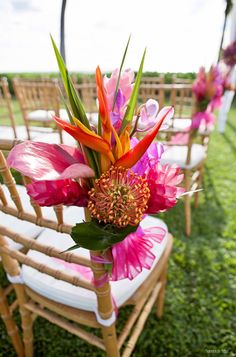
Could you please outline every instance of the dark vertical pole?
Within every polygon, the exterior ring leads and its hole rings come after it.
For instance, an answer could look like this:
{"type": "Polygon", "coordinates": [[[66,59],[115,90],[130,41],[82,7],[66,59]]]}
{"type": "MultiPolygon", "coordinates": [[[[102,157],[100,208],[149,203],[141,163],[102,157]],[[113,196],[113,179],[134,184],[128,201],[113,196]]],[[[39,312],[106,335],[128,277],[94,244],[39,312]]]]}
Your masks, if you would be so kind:
{"type": "Polygon", "coordinates": [[[218,60],[217,62],[221,61],[220,60],[222,48],[224,39],[226,24],[228,15],[230,12],[233,6],[233,4],[232,0],[226,0],[226,6],[225,10],[224,23],[222,33],[220,45],[218,55],[218,60]]]}
{"type": "Polygon", "coordinates": [[[62,0],[61,14],[60,25],[60,52],[66,64],[65,44],[65,16],[66,4],[67,0],[62,0]]]}

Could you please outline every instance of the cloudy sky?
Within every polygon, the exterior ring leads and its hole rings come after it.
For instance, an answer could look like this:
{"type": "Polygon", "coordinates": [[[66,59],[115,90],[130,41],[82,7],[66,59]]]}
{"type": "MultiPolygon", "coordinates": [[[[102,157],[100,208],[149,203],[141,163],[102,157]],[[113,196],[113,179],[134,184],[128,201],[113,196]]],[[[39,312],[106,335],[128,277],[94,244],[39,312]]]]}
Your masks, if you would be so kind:
{"type": "MultiPolygon", "coordinates": [[[[162,72],[171,71],[196,71],[200,65],[208,66],[216,60],[224,18],[225,0],[85,0],[67,0],[66,17],[66,49],[68,66],[70,70],[79,71],[93,71],[98,63],[103,71],[110,70],[119,66],[124,48],[130,33],[132,34],[132,40],[126,63],[126,67],[138,68],[143,49],[147,46],[147,53],[145,65],[145,70],[162,72]]],[[[0,72],[45,71],[57,70],[56,64],[49,38],[51,32],[59,46],[59,29],[61,0],[0,0],[0,72]]],[[[230,20],[226,35],[226,42],[229,41],[230,20]]]]}

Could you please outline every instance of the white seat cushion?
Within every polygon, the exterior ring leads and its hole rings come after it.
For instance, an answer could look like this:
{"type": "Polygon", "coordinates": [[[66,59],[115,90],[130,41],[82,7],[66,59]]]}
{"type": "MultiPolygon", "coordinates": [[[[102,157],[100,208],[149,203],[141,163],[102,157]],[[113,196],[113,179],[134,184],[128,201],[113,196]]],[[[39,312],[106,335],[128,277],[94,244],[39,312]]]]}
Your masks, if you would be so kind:
{"type": "MultiPolygon", "coordinates": [[[[0,224],[7,228],[11,229],[15,231],[21,235],[23,235],[29,238],[34,239],[43,231],[43,227],[41,227],[29,222],[21,220],[13,216],[0,212],[0,224]]],[[[33,208],[30,203],[30,200],[25,187],[21,185],[17,185],[17,190],[20,196],[23,207],[25,212],[35,214],[33,208]]],[[[42,207],[43,216],[48,219],[55,220],[56,218],[53,208],[47,207],[42,207]]],[[[2,185],[3,190],[7,199],[8,205],[15,208],[14,202],[12,200],[9,192],[6,186],[2,185]]],[[[15,242],[8,238],[7,238],[9,245],[13,248],[18,250],[22,248],[22,245],[15,242]]]]}
{"type": "Polygon", "coordinates": [[[173,121],[173,128],[179,130],[184,130],[190,127],[191,125],[192,120],[189,118],[174,118],[173,121]]]}
{"type": "MultiPolygon", "coordinates": [[[[48,143],[53,144],[60,144],[60,137],[58,132],[52,132],[54,133],[43,134],[39,134],[34,137],[33,141],[48,143]]],[[[75,139],[70,135],[67,132],[63,131],[62,134],[63,139],[63,143],[70,146],[77,146],[77,143],[75,139]]]]}
{"type": "MultiPolygon", "coordinates": [[[[28,120],[35,121],[45,121],[45,122],[54,120],[52,118],[55,114],[56,113],[52,110],[46,110],[38,109],[40,110],[35,110],[31,112],[27,115],[28,120]]],[[[65,120],[68,121],[69,121],[68,115],[66,109],[60,109],[60,118],[65,120]]]]}
{"type": "Polygon", "coordinates": [[[166,149],[163,154],[161,158],[161,164],[170,164],[168,165],[177,164],[180,168],[187,169],[191,169],[197,166],[201,161],[205,159],[206,154],[205,149],[202,145],[198,144],[193,144],[191,150],[191,155],[190,164],[186,166],[187,155],[188,151],[188,147],[186,146],[166,146],[165,149],[166,149]]]}
{"type": "MultiPolygon", "coordinates": [[[[13,130],[11,126],[1,126],[0,129],[0,139],[1,139],[8,140],[6,139],[13,140],[14,138],[14,134],[13,130]]],[[[22,140],[27,139],[27,132],[25,127],[23,126],[16,126],[16,130],[17,138],[22,140]]]]}
{"type": "MultiPolygon", "coordinates": [[[[25,284],[38,293],[54,301],[73,307],[89,311],[96,311],[97,307],[97,302],[95,293],[86,289],[74,286],[70,284],[41,273],[34,269],[23,264],[22,271],[22,276],[25,284]]],[[[166,246],[168,239],[168,235],[167,232],[161,244],[154,244],[152,250],[156,256],[154,263],[151,270],[144,269],[135,279],[131,280],[126,279],[116,282],[111,282],[111,291],[118,307],[122,305],[125,301],[131,297],[132,295],[144,281],[148,276],[159,260],[166,246]]],[[[36,240],[46,245],[47,245],[56,247],[62,251],[68,248],[74,244],[72,238],[68,235],[64,234],[60,234],[54,231],[46,229],[36,240]]],[[[41,263],[57,269],[63,270],[74,275],[79,273],[65,267],[54,259],[41,253],[32,250],[27,253],[29,257],[33,258],[41,263]]],[[[151,217],[146,217],[142,223],[142,227],[158,226],[167,229],[165,223],[158,219],[151,217]]],[[[79,212],[77,207],[73,214],[74,207],[67,210],[66,214],[69,219],[73,221],[77,215],[76,221],[79,222],[83,216],[83,211],[79,214],[75,211],[79,212]]],[[[89,251],[82,248],[74,250],[74,253],[84,257],[89,257],[89,251]]]]}
{"type": "Polygon", "coordinates": [[[98,113],[86,113],[86,114],[88,118],[89,122],[97,128],[98,126],[98,113]]]}

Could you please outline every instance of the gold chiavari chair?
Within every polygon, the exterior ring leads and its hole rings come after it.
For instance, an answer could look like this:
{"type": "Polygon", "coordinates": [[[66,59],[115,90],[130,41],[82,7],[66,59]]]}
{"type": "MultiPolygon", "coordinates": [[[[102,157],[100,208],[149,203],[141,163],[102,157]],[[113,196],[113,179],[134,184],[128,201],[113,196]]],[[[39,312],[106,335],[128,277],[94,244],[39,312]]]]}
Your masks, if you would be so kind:
{"type": "MultiPolygon", "coordinates": [[[[189,127],[186,131],[186,128],[180,129],[170,126],[170,128],[159,133],[158,139],[163,142],[165,149],[161,159],[161,164],[169,164],[167,165],[177,164],[181,169],[184,174],[184,178],[183,185],[186,191],[186,192],[200,190],[201,188],[205,162],[207,157],[207,152],[209,137],[209,135],[201,136],[203,135],[194,135],[193,130],[189,127]]],[[[184,195],[185,219],[185,232],[188,237],[191,233],[191,198],[193,194],[184,195]]],[[[195,207],[198,207],[199,197],[199,191],[194,193],[195,201],[195,207]]]]}
{"type": "MultiPolygon", "coordinates": [[[[60,93],[58,87],[58,81],[53,79],[45,79],[27,80],[18,78],[14,78],[13,81],[14,90],[20,106],[27,132],[28,138],[30,141],[31,137],[32,123],[39,124],[44,127],[51,127],[59,133],[60,141],[62,144],[63,140],[61,130],[56,127],[52,117],[54,115],[67,119],[66,112],[65,110],[61,111],[60,108],[60,93]]],[[[34,126],[34,130],[36,129],[34,126]]]]}
{"type": "Polygon", "coordinates": [[[192,89],[192,85],[188,84],[174,84],[171,86],[170,93],[170,105],[174,107],[175,109],[175,119],[174,123],[177,128],[183,129],[183,125],[188,126],[190,122],[193,112],[194,108],[194,99],[192,89]],[[184,119],[188,119],[187,121],[184,119]]]}
{"type": "MultiPolygon", "coordinates": [[[[90,252],[84,249],[80,248],[75,251],[64,251],[74,244],[70,236],[72,225],[84,219],[84,212],[82,208],[76,207],[67,208],[63,217],[61,206],[58,212],[57,221],[44,219],[40,207],[34,202],[35,215],[24,210],[12,176],[6,164],[5,158],[1,154],[0,159],[1,175],[15,203],[15,208],[11,207],[5,202],[0,202],[0,211],[13,216],[46,228],[36,240],[31,240],[14,230],[4,227],[4,221],[0,225],[0,251],[4,268],[16,291],[22,322],[23,338],[26,357],[33,356],[33,316],[40,316],[61,327],[106,352],[109,357],[119,356],[121,351],[124,357],[130,356],[152,308],[157,300],[157,314],[160,318],[163,312],[164,296],[168,261],[172,245],[172,236],[167,231],[162,243],[153,246],[156,258],[152,269],[143,271],[139,276],[131,281],[127,279],[116,282],[106,282],[102,285],[96,286],[90,281],[64,265],[68,262],[84,268],[90,268],[95,280],[99,281],[104,276],[105,272],[103,264],[91,260],[91,255],[96,256],[99,252],[90,252]],[[129,305],[134,306],[121,333],[117,336],[114,306],[112,302],[112,294],[118,308],[129,305]],[[24,246],[28,252],[17,251],[8,244],[6,237],[24,246]],[[102,334],[101,338],[85,330],[76,324],[99,329],[102,334]]],[[[145,226],[161,226],[167,228],[163,222],[153,217],[146,217],[145,226]]],[[[12,143],[7,143],[8,148],[12,143]]]]}
{"type": "Polygon", "coordinates": [[[140,86],[138,100],[139,104],[144,104],[146,103],[148,99],[153,99],[158,101],[159,102],[160,110],[164,105],[165,96],[164,87],[164,76],[162,75],[158,77],[142,77],[141,84],[140,86]]]}
{"type": "MultiPolygon", "coordinates": [[[[7,78],[1,78],[0,81],[0,106],[1,112],[0,119],[1,120],[1,118],[4,119],[10,120],[10,122],[13,134],[13,138],[17,139],[17,134],[15,122],[13,109],[12,106],[11,95],[9,89],[7,78]]],[[[1,129],[1,122],[0,123],[0,131],[1,129]]]]}
{"type": "MultiPolygon", "coordinates": [[[[10,193],[6,185],[1,185],[1,174],[5,169],[5,165],[0,165],[0,202],[4,207],[8,207],[10,209],[17,207],[18,212],[18,216],[9,215],[4,213],[0,209],[0,224],[4,224],[4,227],[10,229],[13,227],[17,227],[17,232],[27,237],[27,239],[34,239],[44,230],[40,225],[40,214],[38,211],[38,226],[30,222],[21,220],[21,213],[25,210],[33,215],[37,209],[37,208],[26,193],[26,189],[23,185],[15,184],[11,175],[6,173],[5,178],[6,184],[14,186],[10,193]]],[[[12,284],[9,284],[4,288],[0,286],[0,315],[5,323],[8,334],[11,339],[16,352],[18,356],[24,356],[23,345],[19,336],[17,327],[12,317],[13,312],[18,306],[18,301],[16,298],[9,306],[8,302],[8,298],[14,289],[12,284]]],[[[5,156],[11,147],[21,142],[20,140],[10,141],[12,140],[0,140],[0,150],[3,149],[5,156]]],[[[55,215],[54,211],[50,208],[44,207],[42,211],[43,216],[48,219],[54,217],[55,215]]],[[[17,250],[25,250],[23,246],[19,243],[17,243],[7,238],[7,241],[10,247],[17,250]]],[[[20,178],[27,184],[28,179],[25,177],[20,178]]],[[[4,162],[4,158],[1,151],[0,152],[2,158],[1,162],[4,162]]],[[[55,207],[55,212],[57,212],[59,208],[55,207]]],[[[0,257],[0,268],[2,264],[0,257]]]]}

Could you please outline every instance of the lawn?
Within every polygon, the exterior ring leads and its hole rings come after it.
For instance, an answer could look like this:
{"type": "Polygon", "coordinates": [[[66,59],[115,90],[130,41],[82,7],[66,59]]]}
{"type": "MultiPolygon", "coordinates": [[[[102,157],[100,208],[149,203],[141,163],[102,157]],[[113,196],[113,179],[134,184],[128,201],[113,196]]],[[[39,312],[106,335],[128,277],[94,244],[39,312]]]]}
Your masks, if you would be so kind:
{"type": "MultiPolygon", "coordinates": [[[[168,213],[162,214],[162,218],[167,222],[170,231],[174,236],[174,249],[170,260],[164,317],[160,320],[156,317],[154,309],[148,320],[133,355],[135,357],[156,357],[160,356],[177,357],[218,355],[219,356],[236,356],[236,221],[236,107],[231,110],[225,134],[221,135],[216,131],[212,134],[203,185],[204,190],[201,194],[199,209],[192,209],[192,233],[190,238],[186,238],[184,234],[184,222],[183,201],[168,213]]],[[[80,339],[37,317],[34,325],[35,343],[34,341],[35,356],[56,357],[73,356],[103,356],[103,354],[80,339]]],[[[15,355],[13,349],[5,331],[3,324],[0,320],[0,356],[10,357],[15,355]]],[[[6,280],[1,270],[0,275],[0,284],[6,284],[6,280]]],[[[127,310],[120,312],[120,321],[125,320],[127,310]]],[[[16,314],[16,318],[19,323],[19,318],[16,314]]]]}

